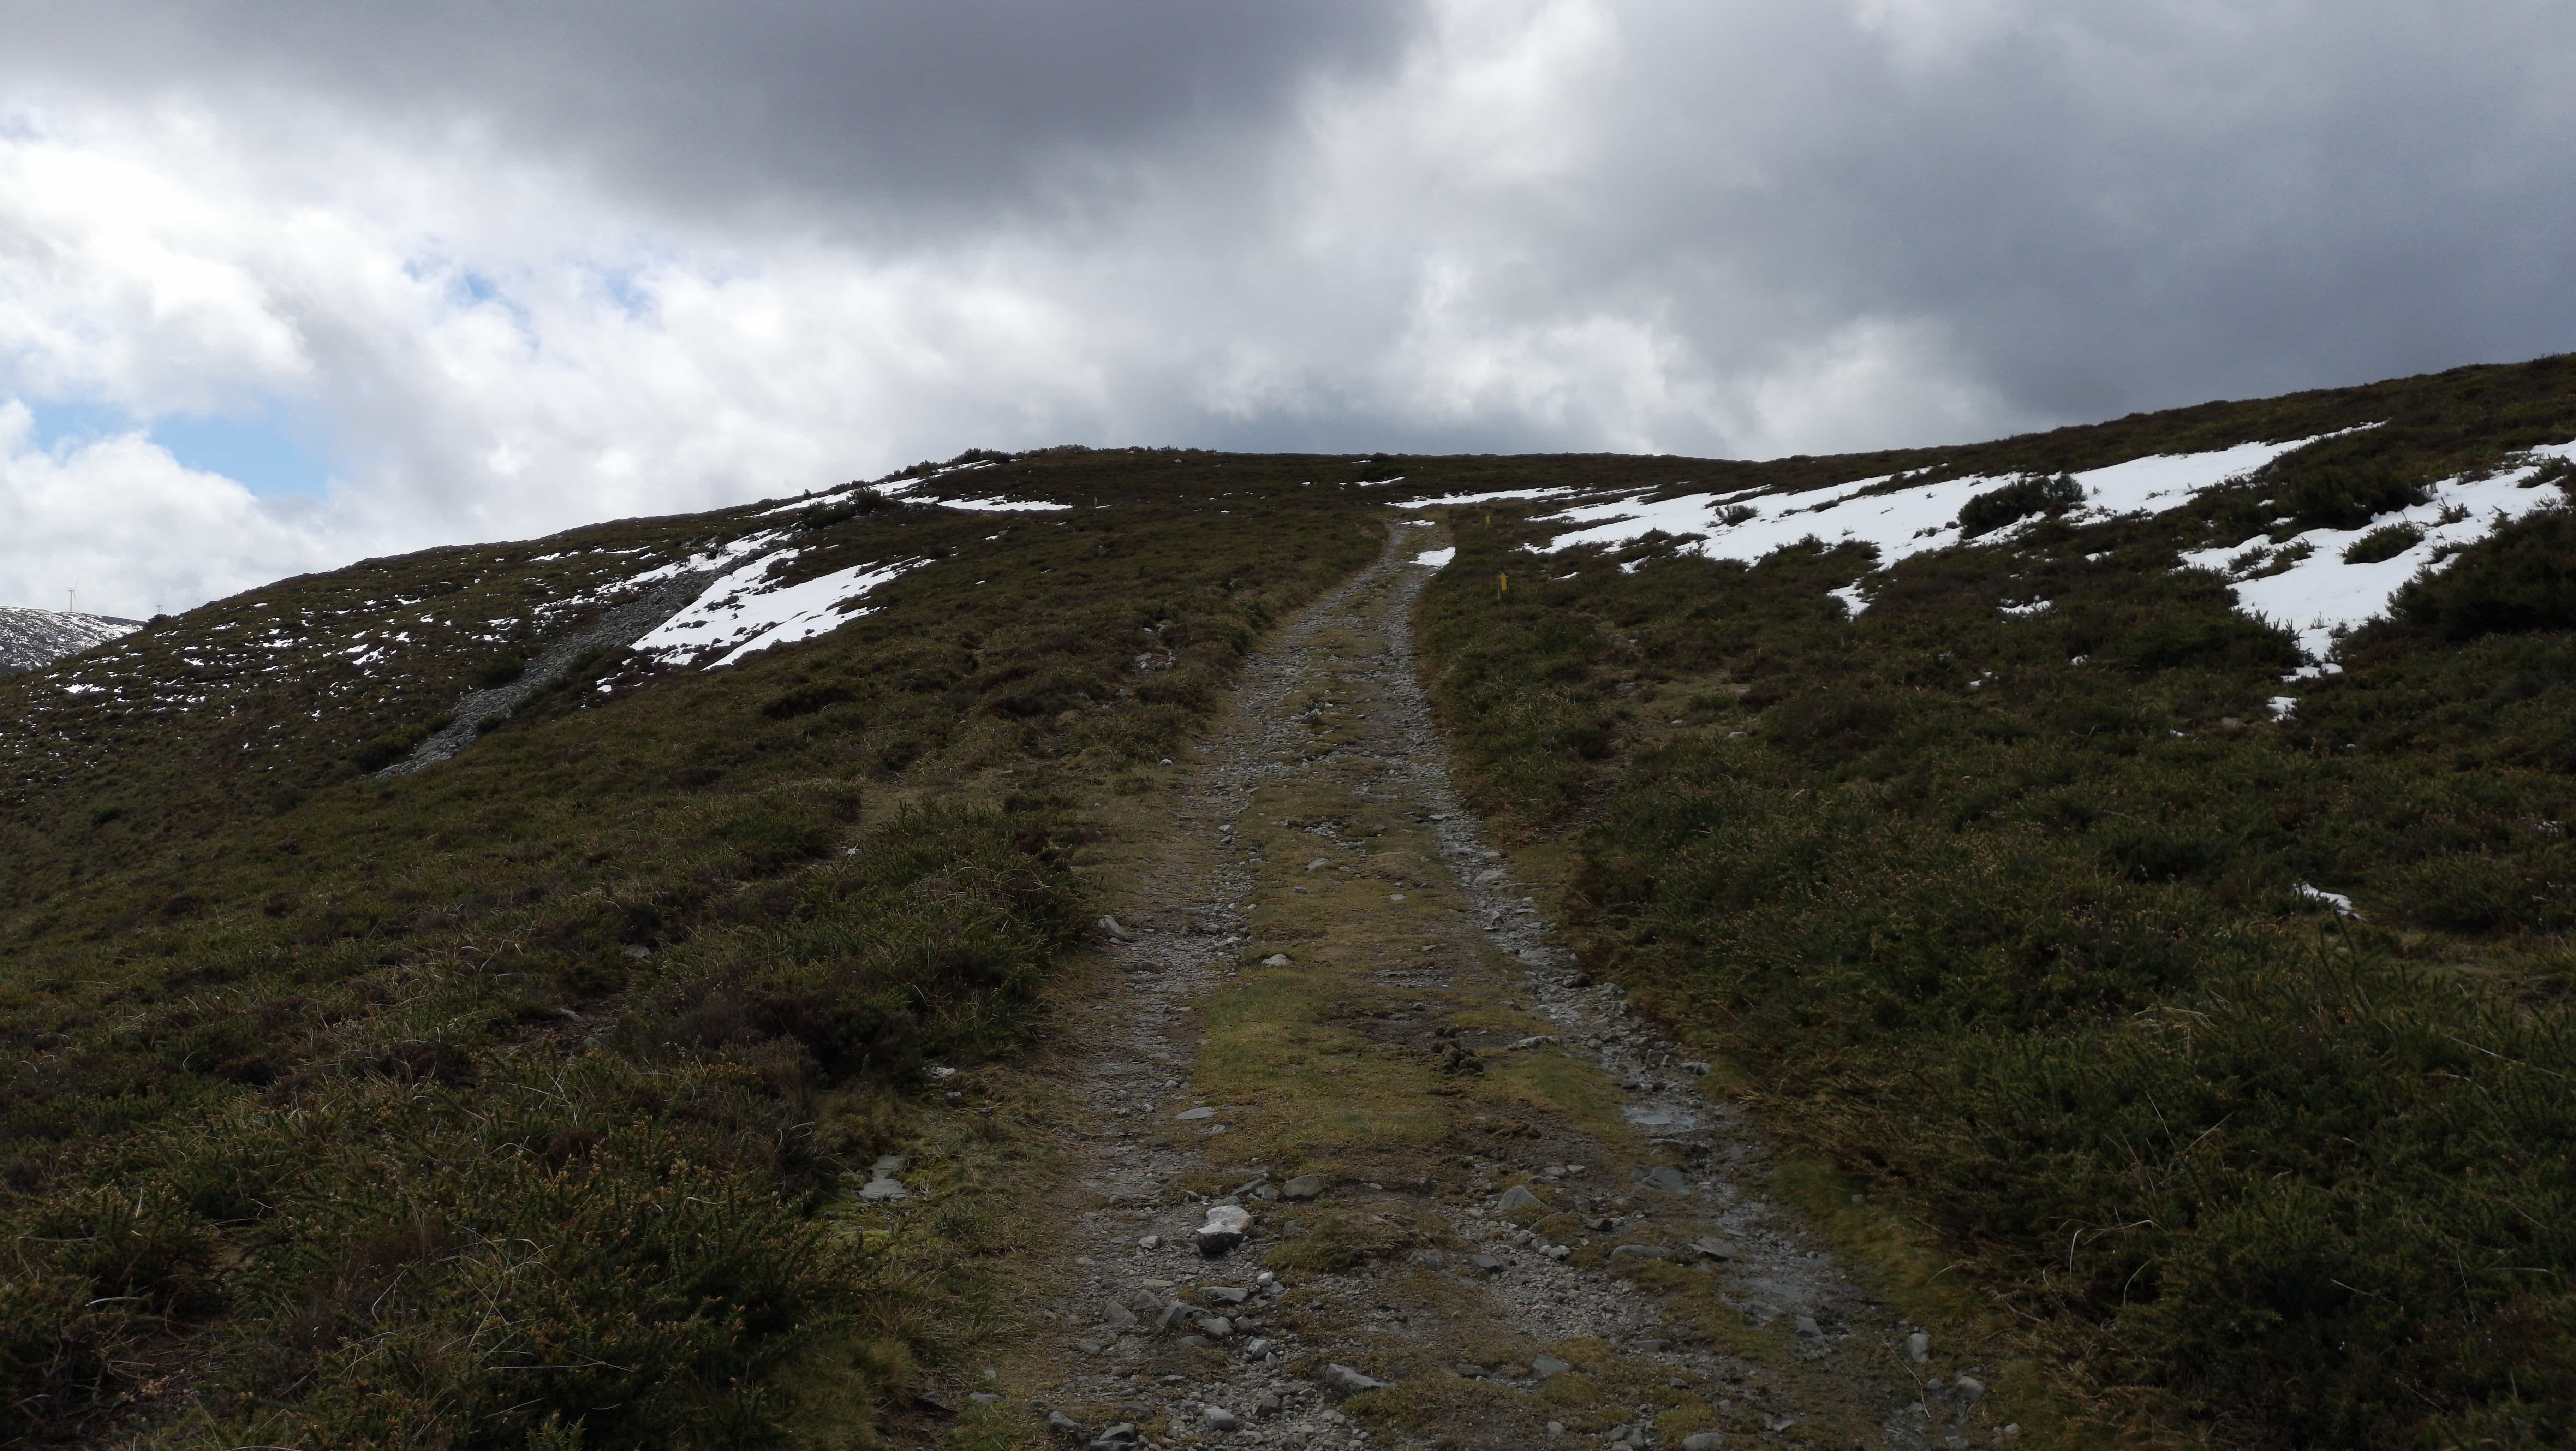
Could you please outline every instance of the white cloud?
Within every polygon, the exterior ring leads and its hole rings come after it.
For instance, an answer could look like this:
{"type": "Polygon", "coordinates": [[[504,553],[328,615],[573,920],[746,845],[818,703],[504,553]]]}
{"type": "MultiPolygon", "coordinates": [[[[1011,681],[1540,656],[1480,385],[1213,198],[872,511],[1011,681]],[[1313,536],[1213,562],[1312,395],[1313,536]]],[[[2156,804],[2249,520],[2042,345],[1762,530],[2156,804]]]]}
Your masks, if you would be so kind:
{"type": "Polygon", "coordinates": [[[137,618],[184,608],[295,572],[346,561],[347,540],[318,521],[265,503],[231,480],[183,468],[166,452],[137,435],[116,436],[52,453],[33,446],[33,417],[22,403],[0,402],[0,566],[0,598],[60,609],[73,589],[83,611],[137,618]]]}
{"type": "Polygon", "coordinates": [[[2459,12],[2204,0],[2087,5],[1909,0],[1437,0],[1232,9],[1160,0],[1106,0],[1077,19],[1012,0],[664,7],[612,26],[578,0],[460,19],[450,0],[353,0],[282,36],[243,23],[241,0],[147,0],[123,20],[0,1],[0,399],[309,420],[334,469],[320,499],[254,499],[128,438],[50,453],[19,429],[0,488],[0,591],[53,590],[58,540],[126,540],[89,558],[144,609],[248,582],[245,572],[795,492],[974,445],[1163,442],[1249,447],[1641,450],[1754,456],[1946,441],[2223,395],[2338,382],[2576,345],[2576,322],[2528,303],[2576,282],[2576,204],[2530,181],[2576,162],[2576,114],[2558,77],[2576,53],[2576,11],[2459,12]],[[115,528],[58,479],[78,474],[100,498],[192,497],[189,551],[115,528]]]}

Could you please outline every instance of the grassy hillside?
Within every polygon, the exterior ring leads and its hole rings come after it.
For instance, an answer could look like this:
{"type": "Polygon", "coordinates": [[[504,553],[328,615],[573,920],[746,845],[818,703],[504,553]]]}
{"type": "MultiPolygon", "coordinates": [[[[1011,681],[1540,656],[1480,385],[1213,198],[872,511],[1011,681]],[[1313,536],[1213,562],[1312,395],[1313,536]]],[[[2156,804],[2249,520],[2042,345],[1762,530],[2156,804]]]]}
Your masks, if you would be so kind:
{"type": "MultiPolygon", "coordinates": [[[[1886,1209],[1852,1232],[1910,1240],[2001,1307],[2028,1354],[2073,1360],[2104,1424],[2200,1423],[2223,1441],[2270,1445],[2558,1444],[2576,1433],[2576,1101],[2575,966],[2576,856],[2562,826],[2576,805],[2576,513],[2532,513],[2398,596],[2396,617],[2341,642],[2341,674],[2306,675],[2294,636],[2232,609],[2229,580],[2177,566],[2181,552],[2288,538],[2316,524],[2365,531],[2434,480],[2509,466],[2519,450],[2576,437],[2576,368],[2555,360],[2242,406],[2221,405],[1956,451],[1933,474],[2029,475],[2018,527],[1874,571],[1869,549],[1795,544],[1749,563],[1701,557],[1664,536],[1534,557],[1520,548],[1563,532],[1508,501],[1451,514],[1461,552],[1426,604],[1438,697],[1483,807],[1578,852],[1566,899],[1588,964],[1728,1065],[1775,1125],[1886,1209]],[[2284,456],[2252,476],[2139,518],[2050,517],[2037,481],[2134,457],[2328,433],[2379,424],[2284,456]],[[1863,613],[1827,593],[1862,582],[1863,613]]],[[[2566,471],[2553,464],[2516,477],[2555,496],[2566,471]]]]}
{"type": "Polygon", "coordinates": [[[1025,1046],[1095,907],[1098,801],[1151,793],[1263,629],[1375,554],[1391,504],[1519,489],[1592,491],[1446,509],[1459,552],[1425,604],[1437,699],[1479,805],[1527,843],[1571,847],[1567,899],[1587,960],[1723,1063],[1786,1137],[1872,1195],[1874,1223],[1975,1292],[2098,1422],[2275,1445],[2542,1443],[2576,1434],[2569,1033],[2570,515],[2545,510],[2468,549],[2306,679],[2299,640],[2230,606],[2334,528],[2360,557],[2404,557],[2429,481],[2482,473],[2558,491],[2520,451],[2576,438],[2576,369],[2555,360],[2249,404],[2219,404],[1958,449],[1753,464],[1625,457],[1289,458],[1146,450],[969,456],[859,492],[371,562],[224,600],[0,687],[0,1435],[37,1444],[551,1447],[857,1445],[965,1354],[1008,1231],[967,1206],[883,1234],[851,1211],[871,1164],[945,1109],[932,1072],[1025,1046]],[[892,569],[846,625],[733,663],[604,651],[443,765],[380,775],[492,686],[679,572],[733,569],[771,549],[763,591],[892,569]],[[1544,509],[1717,489],[1749,517],[1865,480],[1888,499],[1967,479],[1958,534],[1879,572],[1866,548],[1796,543],[1733,563],[1666,534],[1533,556],[1565,531],[1544,509]],[[2252,476],[2127,519],[2088,516],[2061,477],[2141,457],[2326,436],[2252,476]],[[1000,513],[901,501],[905,492],[1065,505],[1000,513]],[[2233,577],[2176,568],[2184,551],[2225,548],[2233,577]]]}
{"type": "Polygon", "coordinates": [[[0,1416],[12,1438],[195,1445],[500,1446],[621,1446],[836,1444],[906,1393],[908,1363],[938,1357],[961,1312],[936,1259],[974,1250],[975,1226],[946,1224],[924,1255],[844,1231],[835,1218],[936,1064],[965,1063],[1023,1041],[1044,979],[1084,922],[1083,807],[1171,753],[1265,624],[1376,552],[1380,531],[1299,470],[1177,454],[1067,454],[985,472],[978,485],[1077,508],[1003,516],[835,497],[812,509],[628,522],[538,542],[380,560],[226,600],[0,689],[6,840],[0,847],[0,1137],[9,1259],[0,1264],[0,1416]],[[602,657],[445,766],[390,780],[373,777],[459,699],[627,596],[655,566],[783,529],[792,579],[887,559],[924,560],[839,631],[714,672],[602,657]]]}

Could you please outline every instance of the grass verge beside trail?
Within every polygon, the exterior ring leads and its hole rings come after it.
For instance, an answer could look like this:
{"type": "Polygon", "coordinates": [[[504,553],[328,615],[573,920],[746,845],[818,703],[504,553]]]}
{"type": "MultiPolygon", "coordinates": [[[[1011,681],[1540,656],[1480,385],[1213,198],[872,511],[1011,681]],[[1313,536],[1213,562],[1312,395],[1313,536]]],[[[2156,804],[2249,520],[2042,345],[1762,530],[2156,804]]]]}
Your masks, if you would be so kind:
{"type": "Polygon", "coordinates": [[[2176,572],[2169,521],[2041,525],[2001,546],[1917,557],[1894,570],[1856,620],[1824,592],[1864,573],[1866,554],[1793,547],[1749,568],[1641,545],[1531,564],[1517,511],[1452,519],[1461,552],[1425,600],[1425,638],[1438,706],[1472,798],[1537,843],[1570,837],[1580,849],[1566,901],[1587,963],[1726,1062],[1790,1145],[1829,1161],[1926,1229],[2090,1407],[2059,1433],[2068,1446],[2195,1425],[2218,1439],[2279,1446],[2561,1444],[2576,1432],[2576,1019],[2568,1005],[2576,857],[2560,825],[2576,805],[2576,644],[2553,513],[2508,530],[2345,649],[2346,674],[2284,691],[2291,641],[2234,613],[2215,578],[2176,572]],[[2034,618],[1997,609],[2036,594],[2055,604],[2034,618]],[[2318,891],[2349,895],[2360,916],[2338,917],[2318,891]],[[2267,699],[2302,697],[2276,724],[2267,699]]]}

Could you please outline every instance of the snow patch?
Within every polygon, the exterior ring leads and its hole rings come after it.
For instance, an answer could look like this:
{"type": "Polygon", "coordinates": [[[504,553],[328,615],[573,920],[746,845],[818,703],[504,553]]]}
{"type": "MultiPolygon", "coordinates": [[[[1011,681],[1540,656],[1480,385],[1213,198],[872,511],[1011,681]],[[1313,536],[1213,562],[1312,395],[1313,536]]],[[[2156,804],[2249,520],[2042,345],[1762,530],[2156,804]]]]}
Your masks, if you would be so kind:
{"type": "Polygon", "coordinates": [[[1073,508],[1071,504],[1043,501],[1025,501],[993,497],[960,499],[915,498],[906,501],[938,507],[970,511],[993,512],[1024,512],[1063,511],[1073,508]]]}
{"type": "Polygon", "coordinates": [[[1456,552],[1455,547],[1449,547],[1420,552],[1413,561],[1417,565],[1438,569],[1446,566],[1454,559],[1456,552]]]}
{"type": "Polygon", "coordinates": [[[709,651],[724,651],[706,664],[711,668],[726,665],[754,652],[822,635],[867,612],[858,605],[867,593],[927,561],[917,559],[854,567],[793,584],[772,584],[768,579],[787,559],[759,558],[720,577],[691,604],[642,637],[632,647],[635,652],[664,663],[704,657],[709,651]]]}
{"type": "Polygon", "coordinates": [[[628,586],[651,584],[686,574],[721,568],[746,557],[765,553],[787,538],[783,531],[769,531],[745,536],[713,549],[670,562],[627,579],[624,584],[628,586]]]}
{"type": "Polygon", "coordinates": [[[2352,900],[2348,895],[2323,890],[2303,882],[2294,884],[2292,889],[2294,894],[2304,900],[2328,906],[2340,917],[2357,917],[2352,900]]]}
{"type": "Polygon", "coordinates": [[[2213,571],[2234,581],[2237,609],[2296,633],[2302,649],[2316,662],[2290,678],[2335,672],[2329,658],[2343,633],[2384,613],[2398,591],[2421,571],[2438,572],[2458,550],[2482,540],[2506,523],[2565,501],[2558,488],[2525,485],[2538,471],[2542,459],[2576,459],[2576,442],[2533,449],[2530,464],[2476,480],[2453,478],[2431,485],[2429,502],[2383,515],[2354,530],[2313,529],[2278,542],[2251,540],[2224,547],[2183,553],[2183,566],[2213,571]],[[2368,533],[2401,523],[2416,528],[2422,537],[2407,549],[2386,559],[2361,564],[2345,560],[2345,551],[2368,533]]]}
{"type": "MultiPolygon", "coordinates": [[[[1623,499],[1566,509],[1552,520],[1579,526],[1547,542],[1547,552],[1588,545],[1618,546],[1658,532],[1681,539],[1686,549],[1705,557],[1750,563],[1811,538],[1829,546],[1860,543],[1876,549],[1878,570],[1960,542],[1956,516],[1969,498],[2012,481],[2004,476],[1975,476],[1868,493],[1893,476],[1881,476],[1805,493],[1765,494],[1754,491],[1687,495],[1661,500],[1623,499]]],[[[2068,516],[2078,522],[2180,506],[2189,497],[2334,434],[2274,443],[2252,443],[2198,454],[2150,456],[2072,475],[2085,491],[2085,501],[2068,516]]],[[[1981,537],[2001,543],[2019,532],[2008,528],[1981,537]]]]}
{"type": "MultiPolygon", "coordinates": [[[[1407,501],[1402,507],[1413,508],[1459,507],[1513,500],[1539,500],[1576,497],[1604,491],[1576,486],[1536,488],[1438,496],[1407,501]]],[[[1624,494],[1636,490],[1622,490],[1624,494]]]]}

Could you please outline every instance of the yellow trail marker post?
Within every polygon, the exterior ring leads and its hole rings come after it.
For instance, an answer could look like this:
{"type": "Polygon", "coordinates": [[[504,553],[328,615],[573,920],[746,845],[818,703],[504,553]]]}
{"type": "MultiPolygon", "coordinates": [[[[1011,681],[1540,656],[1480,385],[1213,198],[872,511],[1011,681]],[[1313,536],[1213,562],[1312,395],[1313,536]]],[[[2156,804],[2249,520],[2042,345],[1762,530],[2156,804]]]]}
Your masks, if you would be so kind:
{"type": "Polygon", "coordinates": [[[1507,594],[1508,586],[1508,578],[1507,573],[1498,573],[1498,597],[1507,594]]]}

